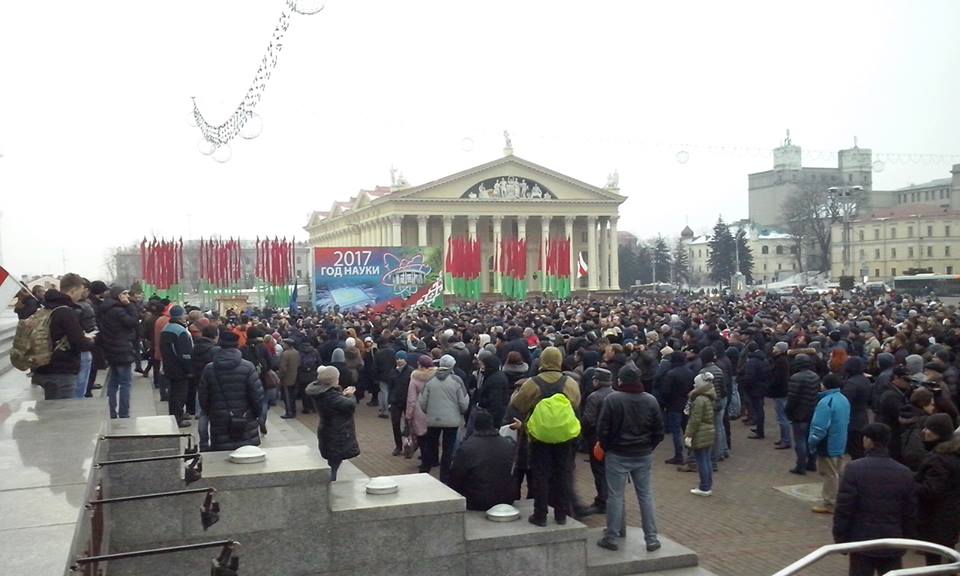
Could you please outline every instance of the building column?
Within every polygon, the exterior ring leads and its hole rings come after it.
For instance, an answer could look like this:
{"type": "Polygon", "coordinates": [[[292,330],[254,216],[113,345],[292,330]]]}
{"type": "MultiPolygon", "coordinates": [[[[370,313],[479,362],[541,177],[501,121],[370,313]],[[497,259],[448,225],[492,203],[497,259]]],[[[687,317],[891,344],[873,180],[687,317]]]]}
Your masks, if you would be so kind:
{"type": "Polygon", "coordinates": [[[474,215],[467,216],[468,224],[468,232],[470,240],[477,240],[477,228],[478,216],[474,215]]]}
{"type": "MultiPolygon", "coordinates": [[[[444,276],[447,271],[445,267],[447,261],[447,257],[449,249],[449,245],[452,232],[453,216],[444,215],[442,218],[443,226],[443,250],[444,276]]],[[[452,286],[444,282],[444,294],[452,294],[452,286]]]]}
{"type": "MultiPolygon", "coordinates": [[[[527,216],[517,216],[517,240],[526,240],[526,228],[527,216]]],[[[528,263],[528,252],[524,251],[523,257],[526,263],[528,263]]],[[[529,275],[529,269],[527,275],[522,279],[525,283],[529,275]]]]}
{"type": "Polygon", "coordinates": [[[588,248],[588,290],[592,292],[598,290],[599,262],[597,236],[597,218],[594,216],[587,216],[588,248]]]}
{"type": "Polygon", "coordinates": [[[617,214],[609,217],[609,257],[610,261],[609,274],[609,290],[620,290],[619,277],[619,243],[617,227],[618,218],[617,214]]]}
{"type": "Polygon", "coordinates": [[[599,286],[601,290],[607,290],[609,283],[609,254],[608,250],[609,246],[608,239],[607,223],[605,217],[598,218],[599,228],[598,244],[599,244],[599,265],[598,270],[599,274],[598,278],[599,282],[599,286]]]}
{"type": "Polygon", "coordinates": [[[418,229],[418,246],[422,247],[426,247],[428,243],[427,234],[427,227],[429,220],[429,216],[425,215],[417,215],[418,229]]]}
{"type": "Polygon", "coordinates": [[[379,221],[379,241],[378,246],[384,247],[389,245],[389,229],[387,219],[382,217],[379,221]]]}
{"type": "Polygon", "coordinates": [[[551,220],[549,216],[541,216],[541,223],[540,248],[540,273],[539,277],[540,283],[540,289],[542,293],[546,288],[547,258],[548,241],[550,232],[550,222],[551,220]]]}
{"type": "Polygon", "coordinates": [[[564,218],[565,230],[565,238],[569,241],[570,251],[570,282],[571,292],[577,289],[577,273],[578,265],[577,256],[574,247],[574,227],[575,217],[567,216],[564,218]]]}
{"type": "MultiPolygon", "coordinates": [[[[500,262],[502,235],[502,227],[503,217],[498,215],[492,216],[493,234],[493,244],[494,270],[498,270],[500,262]]],[[[502,293],[502,282],[499,270],[494,276],[494,293],[502,293]]]]}
{"type": "Polygon", "coordinates": [[[391,234],[391,246],[402,246],[402,231],[403,215],[393,215],[389,217],[392,229],[391,234]]]}

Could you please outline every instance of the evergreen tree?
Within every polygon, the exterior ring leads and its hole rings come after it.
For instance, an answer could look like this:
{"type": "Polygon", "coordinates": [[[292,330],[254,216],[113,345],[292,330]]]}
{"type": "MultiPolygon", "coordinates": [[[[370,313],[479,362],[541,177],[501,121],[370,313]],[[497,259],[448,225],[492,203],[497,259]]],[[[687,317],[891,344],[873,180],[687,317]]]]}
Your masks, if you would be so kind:
{"type": "Polygon", "coordinates": [[[752,251],[747,244],[747,236],[744,230],[740,229],[737,234],[735,239],[738,252],[739,264],[739,270],[744,276],[748,284],[753,284],[752,272],[754,263],[752,251]]]}
{"type": "Polygon", "coordinates": [[[642,266],[637,253],[637,249],[636,245],[624,244],[620,247],[618,258],[619,266],[619,279],[621,288],[626,289],[635,284],[641,279],[642,266]]]}
{"type": "Polygon", "coordinates": [[[713,233],[708,245],[710,252],[708,260],[708,265],[711,279],[722,286],[725,284],[729,285],[731,278],[736,271],[735,260],[735,240],[728,227],[720,217],[713,229],[713,233]]]}
{"type": "Polygon", "coordinates": [[[668,246],[662,237],[658,236],[653,246],[652,253],[653,267],[655,271],[655,277],[657,282],[665,282],[669,283],[671,280],[670,276],[672,260],[672,257],[668,246]]]}
{"type": "Polygon", "coordinates": [[[638,243],[636,248],[637,252],[637,259],[640,272],[638,280],[639,279],[640,283],[645,284],[653,283],[653,254],[651,248],[642,243],[638,243]]]}
{"type": "Polygon", "coordinates": [[[677,284],[686,283],[690,283],[690,273],[687,247],[678,239],[674,252],[674,276],[673,281],[677,284]]]}

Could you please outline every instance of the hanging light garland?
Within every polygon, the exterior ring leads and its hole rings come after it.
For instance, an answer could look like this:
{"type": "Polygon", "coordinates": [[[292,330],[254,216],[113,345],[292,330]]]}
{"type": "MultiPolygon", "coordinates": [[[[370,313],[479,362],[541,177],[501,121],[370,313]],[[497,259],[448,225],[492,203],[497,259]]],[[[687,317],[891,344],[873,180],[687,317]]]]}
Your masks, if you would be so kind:
{"type": "Polygon", "coordinates": [[[200,129],[201,137],[198,143],[198,149],[202,154],[211,156],[217,161],[222,163],[230,160],[232,153],[230,142],[238,135],[246,139],[256,138],[262,132],[262,119],[254,111],[261,99],[278,60],[283,38],[289,26],[292,14],[311,15],[322,11],[325,5],[325,0],[286,0],[286,5],[273,32],[270,42],[258,68],[253,81],[245,96],[227,120],[219,124],[212,124],[205,119],[194,98],[191,122],[200,129]]]}

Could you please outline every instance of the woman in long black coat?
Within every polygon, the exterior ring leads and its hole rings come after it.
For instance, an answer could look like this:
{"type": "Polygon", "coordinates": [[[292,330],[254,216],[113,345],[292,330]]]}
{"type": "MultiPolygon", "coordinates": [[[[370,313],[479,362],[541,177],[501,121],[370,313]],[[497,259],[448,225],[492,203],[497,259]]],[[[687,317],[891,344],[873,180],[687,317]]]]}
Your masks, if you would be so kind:
{"type": "Polygon", "coordinates": [[[351,387],[342,390],[339,386],[339,371],[330,365],[319,369],[317,373],[317,380],[306,387],[306,393],[313,398],[319,415],[319,422],[317,431],[319,448],[321,455],[331,467],[331,480],[335,481],[342,461],[358,456],[360,452],[356,435],[354,416],[357,402],[354,398],[355,388],[351,387]]]}
{"type": "MultiPolygon", "coordinates": [[[[928,418],[923,429],[925,443],[937,443],[921,464],[915,476],[919,506],[918,513],[918,532],[921,539],[951,548],[957,544],[960,533],[960,436],[952,432],[952,422],[946,414],[937,414],[928,418]]],[[[942,560],[939,556],[926,554],[927,564],[939,564],[942,560]]]]}

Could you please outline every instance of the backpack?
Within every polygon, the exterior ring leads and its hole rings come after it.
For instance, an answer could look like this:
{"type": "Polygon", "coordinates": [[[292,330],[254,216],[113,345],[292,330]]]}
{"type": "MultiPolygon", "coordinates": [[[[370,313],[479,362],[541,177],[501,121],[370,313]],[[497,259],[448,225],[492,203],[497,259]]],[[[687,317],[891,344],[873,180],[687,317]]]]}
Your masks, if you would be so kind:
{"type": "Polygon", "coordinates": [[[531,379],[538,385],[542,397],[535,406],[527,422],[527,432],[536,441],[547,444],[559,444],[570,441],[578,437],[581,431],[581,426],[570,401],[562,391],[566,377],[561,378],[555,384],[549,385],[536,376],[531,379]]]}
{"type": "Polygon", "coordinates": [[[26,371],[47,365],[51,362],[54,351],[59,350],[69,350],[69,345],[66,336],[62,337],[56,346],[53,345],[51,335],[51,325],[52,315],[54,311],[65,307],[61,306],[53,310],[46,308],[41,309],[28,318],[19,322],[15,334],[10,356],[11,364],[20,371],[26,371]]]}

